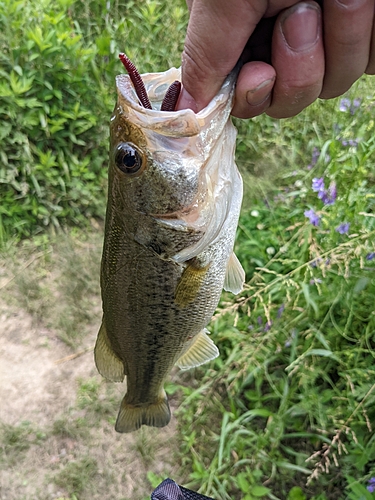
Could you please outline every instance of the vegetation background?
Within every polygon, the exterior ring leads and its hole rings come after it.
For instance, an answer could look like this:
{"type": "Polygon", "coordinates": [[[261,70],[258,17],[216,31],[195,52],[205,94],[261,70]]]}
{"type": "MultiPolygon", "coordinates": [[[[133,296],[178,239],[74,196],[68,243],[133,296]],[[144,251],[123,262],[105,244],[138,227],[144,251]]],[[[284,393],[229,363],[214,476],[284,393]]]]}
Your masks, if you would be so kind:
{"type": "MultiPolygon", "coordinates": [[[[92,371],[81,375],[73,387],[74,395],[60,407],[47,410],[48,419],[25,419],[31,398],[21,413],[2,413],[0,448],[0,497],[13,500],[58,498],[66,500],[144,498],[166,476],[216,499],[365,500],[375,499],[375,311],[375,122],[375,79],[363,78],[344,98],[317,103],[293,119],[278,121],[265,116],[238,122],[237,160],[247,186],[235,249],[247,273],[247,287],[238,298],[225,293],[210,328],[222,354],[214,363],[183,375],[175,373],[167,388],[177,414],[173,436],[142,429],[135,438],[114,436],[112,428],[121,394],[92,371]],[[125,483],[140,469],[139,485],[128,495],[125,483]],[[134,469],[126,477],[124,470],[134,459],[134,469]],[[126,456],[120,443],[128,443],[126,456]]],[[[30,347],[21,362],[28,364],[33,352],[59,351],[57,338],[69,356],[89,351],[101,316],[98,283],[102,224],[105,208],[109,118],[115,101],[114,76],[122,70],[116,55],[124,50],[142,72],[163,70],[179,65],[187,19],[184,0],[31,0],[25,1],[4,0],[0,1],[0,219],[2,318],[4,326],[12,315],[27,313],[29,320],[15,350],[30,347]]],[[[9,328],[2,336],[3,348],[9,336],[9,328]]],[[[10,348],[2,350],[3,362],[10,353],[10,348]]],[[[83,363],[84,354],[71,363],[83,363]]],[[[69,377],[69,368],[60,376],[69,377]]]]}

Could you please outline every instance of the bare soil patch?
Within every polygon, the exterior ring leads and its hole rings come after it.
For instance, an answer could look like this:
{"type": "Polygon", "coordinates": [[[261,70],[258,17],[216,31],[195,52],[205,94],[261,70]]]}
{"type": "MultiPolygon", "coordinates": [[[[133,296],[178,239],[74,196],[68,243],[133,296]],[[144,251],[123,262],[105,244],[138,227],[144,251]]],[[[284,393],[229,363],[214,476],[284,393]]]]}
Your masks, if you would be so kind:
{"type": "MultiPolygon", "coordinates": [[[[36,315],[17,305],[19,294],[25,290],[25,280],[20,291],[14,278],[9,285],[9,279],[15,275],[15,269],[21,269],[24,262],[12,258],[13,265],[5,260],[0,268],[0,379],[0,500],[56,499],[75,500],[140,499],[149,498],[152,487],[148,478],[148,473],[164,478],[168,476],[176,479],[177,469],[173,457],[176,423],[173,417],[170,425],[164,429],[143,428],[136,433],[121,435],[114,431],[114,423],[119,405],[125,391],[125,384],[110,384],[105,382],[96,371],[92,350],[100,321],[100,301],[98,293],[94,293],[91,301],[92,313],[86,315],[91,321],[81,321],[82,336],[78,346],[74,349],[61,339],[65,338],[56,326],[61,323],[60,319],[51,328],[53,313],[49,308],[46,323],[39,313],[46,308],[39,305],[29,311],[38,310],[36,315]],[[65,357],[82,352],[84,353],[68,361],[61,362],[65,357]]],[[[44,306],[56,307],[56,314],[60,314],[56,302],[69,301],[57,287],[62,256],[52,253],[46,270],[43,262],[38,262],[29,272],[26,282],[34,283],[33,275],[43,289],[44,306]]],[[[69,309],[64,308],[64,314],[69,314],[69,309]]]]}

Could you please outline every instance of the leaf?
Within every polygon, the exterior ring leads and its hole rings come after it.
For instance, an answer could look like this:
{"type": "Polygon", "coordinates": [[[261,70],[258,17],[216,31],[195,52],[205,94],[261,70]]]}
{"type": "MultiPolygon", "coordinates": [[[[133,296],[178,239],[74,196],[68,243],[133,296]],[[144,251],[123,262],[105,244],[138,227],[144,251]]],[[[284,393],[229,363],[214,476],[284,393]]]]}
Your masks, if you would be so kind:
{"type": "Polygon", "coordinates": [[[243,418],[247,416],[256,416],[268,418],[269,417],[274,414],[270,410],[262,408],[258,408],[260,409],[255,409],[247,411],[246,414],[243,415],[243,418]]]}
{"type": "Polygon", "coordinates": [[[10,84],[11,88],[14,93],[14,94],[18,95],[26,93],[27,91],[31,89],[34,79],[34,77],[28,78],[24,77],[20,78],[17,75],[14,71],[11,71],[10,78],[10,84]]]}
{"type": "Polygon", "coordinates": [[[13,70],[21,76],[23,75],[23,71],[21,66],[17,65],[16,64],[13,68],[13,70]]]}
{"type": "Polygon", "coordinates": [[[262,497],[268,494],[271,490],[269,488],[259,485],[255,485],[257,486],[253,486],[250,490],[251,495],[255,496],[256,497],[262,497]]]}
{"type": "Polygon", "coordinates": [[[249,492],[250,488],[249,482],[247,481],[245,473],[240,473],[236,476],[236,480],[238,484],[238,485],[243,493],[245,493],[249,492]]]}
{"type": "Polygon", "coordinates": [[[362,292],[367,286],[369,284],[370,280],[370,279],[366,277],[359,278],[355,285],[353,291],[354,294],[362,292]]]}
{"type": "Polygon", "coordinates": [[[11,124],[4,121],[0,124],[0,140],[2,140],[9,135],[10,131],[12,130],[12,126],[11,124]]]}
{"type": "Polygon", "coordinates": [[[317,318],[319,314],[319,311],[318,307],[316,303],[312,298],[310,294],[310,287],[306,283],[302,283],[301,285],[304,296],[307,304],[311,306],[314,310],[316,315],[317,318]]]}
{"type": "Polygon", "coordinates": [[[311,349],[305,353],[305,356],[317,356],[328,357],[335,360],[335,361],[340,362],[340,359],[336,356],[334,355],[332,351],[325,349],[311,349]]]}
{"type": "Polygon", "coordinates": [[[306,500],[306,497],[304,493],[303,492],[302,488],[298,487],[293,487],[289,492],[287,498],[287,500],[306,500]]]}

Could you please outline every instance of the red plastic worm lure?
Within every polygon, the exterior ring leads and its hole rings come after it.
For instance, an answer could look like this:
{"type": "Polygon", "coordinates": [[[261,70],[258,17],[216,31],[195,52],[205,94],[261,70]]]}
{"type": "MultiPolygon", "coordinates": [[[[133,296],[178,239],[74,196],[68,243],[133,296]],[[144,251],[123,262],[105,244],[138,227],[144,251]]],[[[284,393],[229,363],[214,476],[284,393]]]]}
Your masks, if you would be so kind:
{"type": "Polygon", "coordinates": [[[152,107],[145,88],[144,84],[140,75],[133,63],[130,60],[124,53],[120,53],[119,57],[121,61],[125,67],[134,86],[137,95],[141,103],[144,107],[148,109],[152,109],[152,107]]]}
{"type": "MultiPolygon", "coordinates": [[[[147,94],[144,84],[140,75],[134,64],[130,60],[124,53],[120,53],[119,57],[127,71],[132,82],[137,95],[143,107],[148,109],[152,109],[152,106],[147,94]]],[[[181,89],[181,82],[177,81],[171,84],[166,93],[162,102],[160,110],[163,111],[174,111],[181,89]]]]}
{"type": "Polygon", "coordinates": [[[181,84],[182,83],[177,80],[171,84],[166,93],[162,102],[160,110],[163,111],[174,111],[177,103],[178,98],[180,94],[181,88],[181,84]]]}

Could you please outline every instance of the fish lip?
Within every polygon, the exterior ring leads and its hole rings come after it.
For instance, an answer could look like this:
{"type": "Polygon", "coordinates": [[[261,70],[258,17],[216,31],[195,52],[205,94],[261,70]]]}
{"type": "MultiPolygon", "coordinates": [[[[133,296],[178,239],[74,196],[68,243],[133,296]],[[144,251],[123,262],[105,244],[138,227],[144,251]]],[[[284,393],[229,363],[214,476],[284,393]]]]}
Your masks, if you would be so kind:
{"type": "Polygon", "coordinates": [[[178,216],[180,212],[171,212],[173,213],[161,214],[157,214],[153,213],[147,214],[150,216],[156,219],[160,220],[164,219],[169,220],[178,220],[179,218],[178,216]]]}
{"type": "Polygon", "coordinates": [[[188,215],[191,211],[186,212],[184,211],[178,211],[174,212],[173,212],[165,214],[148,214],[152,217],[158,220],[181,220],[184,216],[188,215]]]}
{"type": "MultiPolygon", "coordinates": [[[[208,123],[212,114],[217,108],[224,107],[229,97],[233,106],[234,86],[234,82],[237,76],[237,72],[232,71],[225,80],[219,92],[211,101],[207,106],[197,113],[190,109],[186,109],[173,111],[160,111],[158,108],[148,109],[141,106],[135,92],[129,76],[125,74],[116,75],[116,85],[118,97],[118,105],[124,113],[130,117],[132,121],[143,128],[148,129],[159,134],[169,137],[178,138],[185,138],[198,136],[208,123]]],[[[150,100],[152,105],[157,105],[164,95],[157,92],[157,87],[164,83],[172,83],[175,79],[180,80],[180,69],[173,68],[167,72],[155,73],[146,73],[141,75],[143,80],[150,100]]]]}

